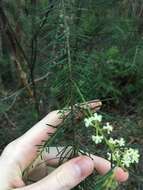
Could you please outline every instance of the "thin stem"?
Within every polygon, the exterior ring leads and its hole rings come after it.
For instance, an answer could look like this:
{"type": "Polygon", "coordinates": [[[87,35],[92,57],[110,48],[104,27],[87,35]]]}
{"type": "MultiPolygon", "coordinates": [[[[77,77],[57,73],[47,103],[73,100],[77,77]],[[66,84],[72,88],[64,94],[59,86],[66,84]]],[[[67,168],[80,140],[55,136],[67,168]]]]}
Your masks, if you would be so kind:
{"type": "MultiPolygon", "coordinates": [[[[76,155],[77,150],[76,133],[76,126],[75,128],[76,123],[73,121],[75,121],[74,112],[74,94],[73,77],[72,60],[71,50],[70,43],[70,27],[68,21],[69,23],[70,18],[71,17],[67,15],[65,0],[62,0],[62,6],[63,12],[64,18],[63,16],[64,21],[65,29],[66,48],[67,52],[67,59],[69,71],[69,75],[70,91],[70,102],[71,106],[70,104],[71,110],[71,128],[73,128],[73,143],[74,155],[76,155]]],[[[70,8],[70,1],[68,1],[68,5],[70,8]]]]}

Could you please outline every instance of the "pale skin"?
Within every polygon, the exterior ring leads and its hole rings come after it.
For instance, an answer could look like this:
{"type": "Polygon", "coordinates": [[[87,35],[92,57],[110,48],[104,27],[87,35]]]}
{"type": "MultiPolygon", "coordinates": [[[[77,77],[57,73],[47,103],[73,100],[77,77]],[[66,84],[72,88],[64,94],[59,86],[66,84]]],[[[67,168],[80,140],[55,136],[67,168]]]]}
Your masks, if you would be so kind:
{"type": "MultiPolygon", "coordinates": [[[[44,173],[43,164],[40,164],[39,163],[44,161],[40,159],[37,164],[39,164],[38,170],[35,168],[32,169],[31,174],[33,173],[37,175],[36,177],[40,180],[32,184],[28,185],[24,182],[22,175],[23,171],[28,167],[37,156],[37,145],[41,144],[43,140],[47,140],[49,138],[48,133],[53,133],[57,130],[45,124],[49,123],[54,126],[58,126],[62,121],[59,117],[58,111],[54,111],[49,113],[46,117],[39,122],[22,136],[17,139],[9,144],[4,150],[0,158],[0,190],[69,190],[77,185],[87,177],[95,170],[103,175],[109,171],[111,166],[110,162],[98,156],[92,155],[92,159],[86,156],[80,156],[67,161],[63,164],[57,168],[51,173],[48,175],[44,173]]],[[[120,168],[115,169],[115,176],[117,181],[122,182],[126,181],[128,178],[128,173],[124,171],[120,168]]],[[[58,161],[57,159],[52,162],[50,159],[55,157],[56,153],[51,148],[51,152],[49,153],[44,152],[44,158],[43,158],[47,165],[56,165],[58,161]]],[[[91,104],[88,106],[92,107],[95,105],[91,104]]]]}

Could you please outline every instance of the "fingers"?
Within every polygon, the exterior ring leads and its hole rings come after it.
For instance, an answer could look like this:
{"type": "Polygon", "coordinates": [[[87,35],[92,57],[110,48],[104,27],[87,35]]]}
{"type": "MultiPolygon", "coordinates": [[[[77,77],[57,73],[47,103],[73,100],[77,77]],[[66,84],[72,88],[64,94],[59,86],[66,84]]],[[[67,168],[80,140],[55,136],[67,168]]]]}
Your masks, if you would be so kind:
{"type": "MultiPolygon", "coordinates": [[[[69,157],[72,151],[72,147],[68,146],[65,150],[64,147],[58,147],[58,149],[55,147],[50,147],[49,152],[48,154],[45,150],[45,152],[43,152],[43,157],[42,155],[43,160],[40,159],[36,166],[34,168],[36,169],[32,169],[31,174],[30,172],[29,178],[33,180],[33,181],[37,181],[35,180],[44,176],[42,175],[40,177],[40,170],[42,174],[46,173],[44,172],[49,172],[48,167],[49,166],[57,166],[61,157],[61,153],[64,158],[65,158],[64,161],[66,161],[69,157]]],[[[99,174],[104,175],[111,169],[111,163],[107,160],[103,158],[94,155],[90,155],[93,160],[95,170],[96,170],[99,174]]],[[[128,173],[124,171],[120,168],[116,168],[115,171],[115,177],[117,181],[122,182],[127,180],[128,178],[128,173]]]]}
{"type": "MultiPolygon", "coordinates": [[[[53,133],[56,131],[56,127],[61,123],[62,123],[63,119],[62,120],[60,113],[59,115],[59,111],[54,111],[50,113],[47,116],[39,122],[32,128],[22,136],[13,142],[9,145],[7,147],[3,153],[3,156],[8,157],[9,157],[9,154],[11,154],[11,160],[12,158],[22,165],[20,166],[22,171],[31,163],[36,156],[37,154],[37,146],[35,145],[42,145],[44,140],[45,141],[50,137],[49,134],[53,133]],[[14,153],[13,150],[14,149],[16,150],[14,153]],[[11,152],[13,152],[12,155],[11,152]]],[[[96,108],[101,106],[101,102],[97,100],[96,102],[95,100],[88,103],[89,107],[94,110],[96,108]]],[[[68,110],[64,115],[69,114],[68,110]]]]}
{"type": "Polygon", "coordinates": [[[104,175],[111,169],[111,163],[107,160],[103,158],[93,155],[90,155],[93,160],[95,169],[99,174],[104,175]]]}
{"type": "Polygon", "coordinates": [[[42,157],[43,158],[39,160],[38,165],[41,165],[39,164],[45,162],[47,165],[56,167],[56,165],[57,167],[61,158],[63,161],[64,162],[68,160],[73,151],[73,147],[71,146],[67,146],[69,147],[49,147],[49,152],[45,151],[43,151],[42,157]]]}
{"type": "Polygon", "coordinates": [[[102,102],[101,101],[97,99],[98,100],[92,100],[85,103],[81,103],[80,105],[81,109],[82,107],[85,108],[86,108],[87,104],[90,108],[91,109],[94,111],[98,111],[96,110],[100,109],[101,105],[102,107],[102,102]]]}
{"type": "MultiPolygon", "coordinates": [[[[95,156],[92,155],[92,159],[86,156],[81,156],[73,159],[67,162],[61,166],[48,176],[38,182],[20,189],[14,189],[17,190],[43,190],[53,190],[69,190],[76,186],[78,184],[91,174],[93,172],[94,168],[101,174],[103,175],[107,173],[110,169],[110,162],[102,158],[95,156]]],[[[120,182],[127,180],[128,176],[129,175],[120,168],[117,168],[115,171],[115,175],[116,179],[120,182]]]]}
{"type": "Polygon", "coordinates": [[[76,158],[75,158],[67,162],[61,166],[53,172],[51,174],[40,181],[34,184],[20,189],[15,189],[18,190],[40,190],[47,190],[48,187],[48,190],[70,190],[82,181],[93,172],[94,166],[92,159],[86,156],[81,156],[76,158]]]}
{"type": "Polygon", "coordinates": [[[116,168],[115,171],[115,177],[117,181],[122,182],[127,181],[129,177],[129,173],[124,171],[122,168],[116,168]]]}
{"type": "Polygon", "coordinates": [[[70,146],[66,147],[50,147],[48,153],[45,149],[42,154],[42,157],[39,157],[33,165],[28,171],[26,175],[26,178],[27,182],[32,181],[37,181],[42,178],[46,176],[46,175],[52,171],[59,165],[59,162],[62,158],[62,162],[64,162],[68,160],[70,156],[73,151],[72,147],[70,146]]]}
{"type": "MultiPolygon", "coordinates": [[[[111,163],[107,160],[103,158],[93,155],[91,155],[92,159],[93,159],[95,168],[99,174],[104,175],[108,172],[110,171],[111,167],[111,163]]],[[[129,176],[128,172],[126,172],[121,168],[116,168],[115,171],[115,177],[118,182],[123,182],[127,180],[129,176]]]]}

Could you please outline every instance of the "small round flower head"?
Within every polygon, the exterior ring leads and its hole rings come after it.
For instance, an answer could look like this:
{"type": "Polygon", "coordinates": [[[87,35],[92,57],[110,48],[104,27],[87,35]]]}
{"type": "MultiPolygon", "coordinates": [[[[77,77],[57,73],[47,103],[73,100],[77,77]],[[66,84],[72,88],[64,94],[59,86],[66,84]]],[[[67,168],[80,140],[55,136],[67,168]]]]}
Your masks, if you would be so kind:
{"type": "Polygon", "coordinates": [[[93,134],[92,139],[95,143],[96,144],[98,144],[102,142],[103,138],[103,136],[96,135],[95,137],[93,134]]]}
{"type": "Polygon", "coordinates": [[[102,115],[100,115],[96,113],[94,113],[94,120],[100,122],[102,121],[102,115]]]}
{"type": "Polygon", "coordinates": [[[117,139],[110,138],[109,141],[110,144],[121,147],[124,146],[125,146],[125,140],[123,138],[117,139]]]}
{"type": "Polygon", "coordinates": [[[140,158],[139,151],[136,149],[130,148],[127,150],[127,154],[130,156],[131,160],[131,163],[138,163],[139,161],[139,156],[140,158]]]}
{"type": "Polygon", "coordinates": [[[93,125],[92,121],[93,123],[93,117],[88,117],[90,118],[85,118],[84,121],[86,127],[92,126],[93,125]]]}
{"type": "Polygon", "coordinates": [[[86,127],[89,127],[91,123],[89,118],[85,118],[84,121],[86,127]]]}
{"type": "Polygon", "coordinates": [[[130,149],[126,149],[123,153],[123,157],[121,161],[123,165],[123,166],[128,167],[130,167],[131,164],[138,163],[139,161],[139,156],[140,158],[139,151],[137,149],[129,148],[130,149]]]}
{"type": "Polygon", "coordinates": [[[101,122],[102,120],[102,116],[97,114],[96,112],[93,116],[89,117],[84,119],[85,125],[86,127],[93,126],[94,126],[94,124],[96,121],[101,122]]]}
{"type": "Polygon", "coordinates": [[[138,163],[139,161],[140,156],[139,151],[140,150],[134,149],[134,151],[132,155],[132,160],[134,163],[138,163]]]}
{"type": "Polygon", "coordinates": [[[109,124],[109,123],[108,121],[104,127],[103,125],[103,129],[107,131],[107,134],[110,134],[113,130],[113,126],[109,124]]]}
{"type": "Polygon", "coordinates": [[[125,140],[122,138],[118,139],[120,140],[116,140],[117,143],[120,147],[125,146],[125,140]]]}
{"type": "Polygon", "coordinates": [[[110,144],[115,145],[116,145],[117,141],[116,143],[116,138],[115,140],[112,138],[110,138],[109,141],[110,144]]]}

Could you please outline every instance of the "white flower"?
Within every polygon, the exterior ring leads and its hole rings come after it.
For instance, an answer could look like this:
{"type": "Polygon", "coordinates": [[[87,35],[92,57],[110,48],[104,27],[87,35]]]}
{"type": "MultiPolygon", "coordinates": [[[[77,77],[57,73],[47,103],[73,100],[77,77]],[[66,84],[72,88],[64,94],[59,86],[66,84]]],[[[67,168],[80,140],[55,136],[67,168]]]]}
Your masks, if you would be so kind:
{"type": "Polygon", "coordinates": [[[131,164],[138,163],[139,161],[139,156],[140,158],[139,151],[136,149],[130,148],[126,148],[124,151],[116,150],[114,152],[110,153],[108,151],[107,156],[108,156],[107,158],[110,162],[111,160],[116,161],[121,161],[122,166],[124,166],[128,168],[128,166],[129,168],[131,164]]]}
{"type": "Polygon", "coordinates": [[[94,117],[88,117],[90,118],[85,118],[84,121],[86,127],[92,126],[93,124],[94,117]]]}
{"type": "Polygon", "coordinates": [[[116,145],[117,141],[116,143],[116,138],[115,140],[112,138],[110,138],[109,141],[110,144],[115,145],[116,145]]]}
{"type": "Polygon", "coordinates": [[[101,122],[102,120],[102,115],[96,114],[98,113],[94,113],[94,120],[97,121],[101,122]]]}
{"type": "Polygon", "coordinates": [[[137,163],[139,162],[140,154],[139,156],[139,151],[137,149],[133,151],[135,152],[132,154],[132,162],[137,163]]]}
{"type": "Polygon", "coordinates": [[[131,166],[129,165],[131,164],[140,162],[139,161],[139,156],[140,158],[139,151],[137,149],[129,148],[130,149],[126,149],[123,156],[122,160],[122,164],[127,167],[131,166]]]}
{"type": "Polygon", "coordinates": [[[139,151],[137,149],[129,148],[127,152],[130,156],[131,158],[131,162],[134,163],[138,163],[139,161],[139,156],[140,158],[139,151]]]}
{"type": "Polygon", "coordinates": [[[94,124],[96,121],[101,122],[102,120],[102,115],[98,115],[96,112],[94,115],[88,118],[86,118],[84,119],[85,125],[86,127],[93,126],[94,126],[94,124]]]}
{"type": "Polygon", "coordinates": [[[113,145],[119,146],[120,147],[125,146],[125,140],[123,138],[117,139],[110,138],[109,140],[109,144],[110,143],[113,145]]]}
{"type": "Polygon", "coordinates": [[[122,138],[118,139],[120,140],[116,140],[117,143],[120,147],[125,146],[125,140],[122,138]]]}
{"type": "Polygon", "coordinates": [[[109,135],[113,130],[113,126],[109,124],[109,123],[108,121],[104,127],[103,125],[103,129],[108,131],[107,132],[109,135]]]}
{"type": "Polygon", "coordinates": [[[84,121],[86,127],[89,127],[91,124],[90,118],[85,118],[84,121]]]}
{"type": "Polygon", "coordinates": [[[92,139],[95,143],[96,144],[98,144],[102,142],[103,138],[103,136],[96,135],[95,137],[93,134],[92,139]]]}

